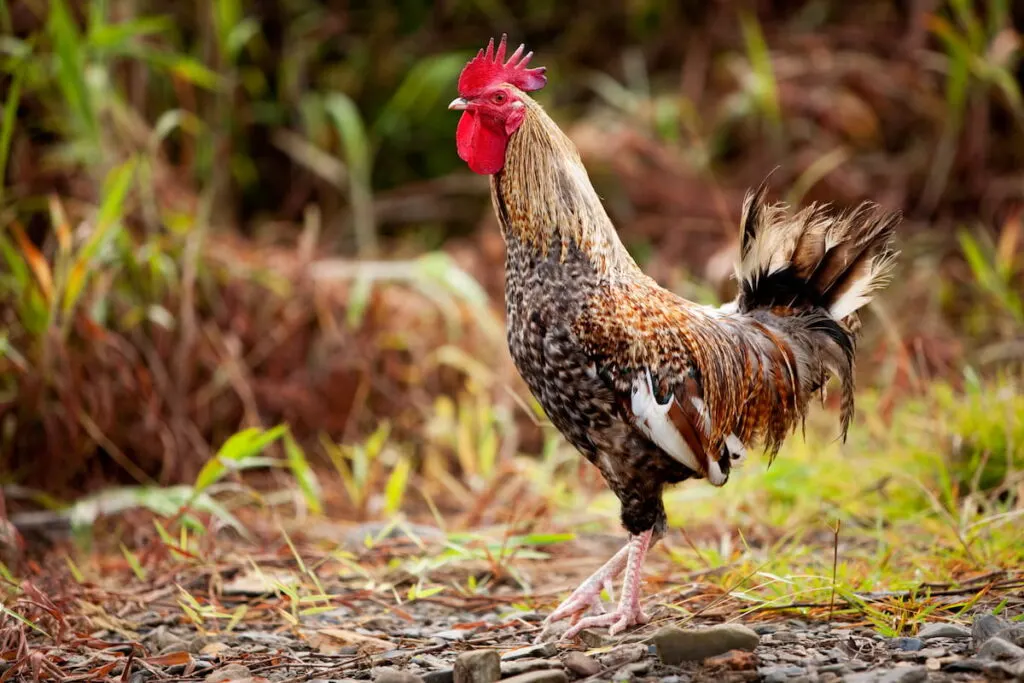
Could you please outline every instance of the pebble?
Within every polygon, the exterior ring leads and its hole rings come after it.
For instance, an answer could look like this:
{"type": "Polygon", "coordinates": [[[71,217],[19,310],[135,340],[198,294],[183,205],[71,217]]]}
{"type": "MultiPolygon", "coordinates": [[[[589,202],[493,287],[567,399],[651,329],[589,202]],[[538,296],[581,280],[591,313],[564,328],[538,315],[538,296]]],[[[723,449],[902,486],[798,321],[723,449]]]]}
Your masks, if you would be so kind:
{"type": "Polygon", "coordinates": [[[249,668],[241,664],[233,663],[225,666],[209,674],[205,679],[205,683],[227,683],[225,682],[241,679],[248,679],[253,676],[249,668]]]}
{"type": "Polygon", "coordinates": [[[971,630],[963,626],[950,623],[932,623],[924,626],[918,631],[917,638],[923,640],[927,640],[935,638],[967,638],[971,636],[971,630]]]}
{"type": "Polygon", "coordinates": [[[899,637],[890,641],[891,647],[900,650],[910,652],[915,652],[923,649],[924,645],[923,641],[919,638],[903,637],[899,637]]]}
{"type": "Polygon", "coordinates": [[[660,660],[666,664],[678,664],[684,661],[701,660],[736,649],[740,650],[753,651],[760,641],[760,636],[752,630],[739,624],[728,624],[701,629],[682,629],[672,626],[663,627],[654,634],[653,639],[660,660]]]}
{"type": "Polygon", "coordinates": [[[442,639],[448,641],[463,641],[473,634],[471,629],[449,629],[447,630],[439,631],[432,634],[432,637],[442,639]]]}
{"type": "Polygon", "coordinates": [[[996,634],[996,636],[1019,647],[1024,648],[1024,626],[1018,625],[1003,629],[996,634]]]}
{"type": "Polygon", "coordinates": [[[617,669],[625,665],[642,659],[647,652],[646,645],[639,643],[632,643],[618,646],[599,658],[602,665],[606,668],[617,669]]]}
{"type": "Polygon", "coordinates": [[[983,672],[986,668],[986,663],[976,659],[964,659],[962,660],[957,660],[945,663],[941,666],[940,670],[945,673],[978,673],[983,672]]]}
{"type": "Polygon", "coordinates": [[[831,648],[825,652],[825,654],[829,660],[837,662],[844,662],[849,658],[845,651],[839,648],[831,648]]]}
{"type": "Polygon", "coordinates": [[[556,668],[562,664],[558,660],[548,659],[518,659],[500,663],[500,673],[502,678],[507,677],[514,676],[532,671],[556,668]]]}
{"type": "Polygon", "coordinates": [[[896,659],[903,661],[921,660],[931,658],[939,658],[946,655],[946,649],[939,647],[930,647],[916,651],[896,652],[896,659]]]}
{"type": "Polygon", "coordinates": [[[557,655],[557,646],[552,642],[546,642],[538,644],[532,645],[503,652],[500,658],[505,661],[523,658],[549,658],[557,655]]]}
{"type": "Polygon", "coordinates": [[[837,663],[839,664],[832,664],[823,666],[818,669],[819,673],[833,673],[843,675],[850,673],[850,668],[845,664],[837,663]]]}
{"type": "Polygon", "coordinates": [[[409,672],[401,671],[391,668],[387,668],[382,670],[379,674],[374,677],[374,683],[423,683],[423,679],[419,676],[409,672]]]}
{"type": "Polygon", "coordinates": [[[885,673],[878,679],[878,683],[918,683],[922,681],[926,681],[928,677],[928,671],[926,667],[919,666],[913,667],[899,667],[885,673]]]}
{"type": "Polygon", "coordinates": [[[568,683],[568,678],[562,669],[551,669],[542,671],[535,671],[510,678],[504,679],[505,683],[568,683]]]}
{"type": "Polygon", "coordinates": [[[453,673],[454,683],[493,683],[501,678],[502,674],[500,656],[496,650],[486,649],[460,653],[455,661],[453,673]]]}
{"type": "Polygon", "coordinates": [[[793,677],[803,675],[806,671],[803,667],[795,666],[775,667],[771,667],[758,670],[758,674],[762,677],[764,683],[782,683],[793,677]]]}
{"type": "Polygon", "coordinates": [[[999,636],[993,636],[984,642],[978,650],[978,657],[999,660],[1024,660],[1024,649],[1006,640],[999,636]]]}
{"type": "Polygon", "coordinates": [[[1011,626],[1011,623],[993,614],[986,614],[976,617],[973,621],[971,630],[973,642],[975,649],[979,648],[987,640],[1001,631],[1011,626]]]}
{"type": "Polygon", "coordinates": [[[650,661],[638,661],[629,664],[624,667],[623,670],[634,676],[641,676],[647,673],[650,668],[650,661]]]}
{"type": "Polygon", "coordinates": [[[587,677],[597,675],[603,668],[596,659],[584,653],[577,651],[569,651],[562,660],[563,664],[567,669],[581,677],[587,677]]]}
{"type": "Polygon", "coordinates": [[[443,669],[441,670],[436,670],[425,674],[422,676],[424,683],[454,683],[454,673],[453,669],[443,669]]]}
{"type": "Polygon", "coordinates": [[[604,633],[593,629],[585,629],[577,634],[577,638],[589,648],[600,648],[609,644],[614,641],[604,633]]]}

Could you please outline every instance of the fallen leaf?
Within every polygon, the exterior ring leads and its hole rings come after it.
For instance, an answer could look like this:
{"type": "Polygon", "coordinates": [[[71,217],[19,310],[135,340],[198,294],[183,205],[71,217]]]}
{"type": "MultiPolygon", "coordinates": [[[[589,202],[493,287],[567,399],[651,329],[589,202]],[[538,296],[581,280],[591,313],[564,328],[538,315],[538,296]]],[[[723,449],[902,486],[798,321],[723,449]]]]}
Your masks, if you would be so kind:
{"type": "Polygon", "coordinates": [[[174,666],[182,666],[193,662],[193,658],[189,653],[184,651],[178,651],[156,656],[143,659],[145,663],[155,666],[167,667],[174,666]]]}
{"type": "Polygon", "coordinates": [[[317,631],[308,636],[311,644],[324,654],[335,654],[342,648],[348,646],[355,646],[364,651],[376,653],[395,649],[395,645],[389,641],[361,634],[350,630],[335,628],[325,628],[317,631]]]}

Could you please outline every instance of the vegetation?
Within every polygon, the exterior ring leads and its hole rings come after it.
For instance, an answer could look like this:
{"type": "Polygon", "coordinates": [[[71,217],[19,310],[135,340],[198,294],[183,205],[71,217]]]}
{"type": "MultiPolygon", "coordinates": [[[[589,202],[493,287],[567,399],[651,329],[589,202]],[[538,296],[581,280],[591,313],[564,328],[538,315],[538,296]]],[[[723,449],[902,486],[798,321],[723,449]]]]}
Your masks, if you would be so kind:
{"type": "Polygon", "coordinates": [[[454,117],[444,108],[464,61],[494,33],[525,40],[552,77],[539,97],[574,137],[628,245],[651,273],[684,295],[713,300],[727,297],[741,194],[775,167],[774,192],[792,202],[874,200],[905,210],[901,266],[892,289],[866,317],[858,416],[847,443],[836,443],[831,421],[817,414],[769,468],[755,458],[724,492],[699,484],[676,488],[666,499],[673,530],[656,552],[658,599],[674,618],[764,619],[783,611],[868,623],[887,634],[911,633],[924,618],[961,618],[983,602],[997,605],[1020,584],[1024,553],[1017,530],[1024,512],[1024,401],[1021,390],[1024,337],[1024,68],[1020,3],[910,3],[917,15],[888,3],[812,0],[753,14],[726,3],[644,1],[592,10],[530,2],[373,3],[373,8],[340,10],[315,1],[191,3],[45,0],[0,0],[0,490],[29,550],[8,558],[0,516],[0,668],[14,672],[71,637],[100,628],[133,639],[113,618],[122,605],[174,584],[156,599],[202,633],[272,621],[295,627],[364,593],[397,609],[438,600],[498,604],[502,612],[546,607],[578,571],[562,562],[603,532],[618,533],[617,506],[595,472],[547,425],[506,357],[500,311],[502,254],[483,180],[469,174],[453,152],[454,117]],[[230,598],[192,579],[213,574],[257,583],[260,600],[230,598]]]}

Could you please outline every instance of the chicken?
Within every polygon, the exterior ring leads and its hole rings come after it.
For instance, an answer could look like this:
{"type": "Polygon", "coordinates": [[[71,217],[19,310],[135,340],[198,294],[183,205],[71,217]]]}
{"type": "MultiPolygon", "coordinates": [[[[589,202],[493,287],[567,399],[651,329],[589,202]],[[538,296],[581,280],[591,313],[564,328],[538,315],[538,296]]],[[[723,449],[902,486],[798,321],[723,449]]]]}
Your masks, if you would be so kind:
{"type": "Polygon", "coordinates": [[[667,529],[662,494],[667,485],[702,477],[720,488],[754,445],[762,445],[772,459],[785,439],[804,419],[811,397],[822,396],[828,378],[837,377],[841,389],[840,422],[844,438],[854,412],[854,365],[856,313],[887,283],[896,257],[891,240],[901,217],[867,202],[843,214],[815,204],[794,214],[785,207],[766,203],[767,184],[747,196],[742,209],[737,299],[720,308],[690,302],[665,289],[643,273],[622,244],[572,143],[528,93],[546,85],[544,68],[531,68],[522,45],[506,61],[506,37],[495,50],[493,38],[463,69],[451,110],[462,111],[457,130],[457,152],[474,172],[490,176],[491,197],[506,247],[507,338],[514,364],[553,424],[600,472],[621,503],[621,521],[629,535],[628,543],[549,615],[544,625],[570,617],[575,624],[562,635],[568,639],[587,627],[609,626],[611,635],[649,620],[640,603],[641,572],[645,556],[667,529]],[[601,609],[600,590],[624,572],[618,607],[606,613],[601,609]]]}

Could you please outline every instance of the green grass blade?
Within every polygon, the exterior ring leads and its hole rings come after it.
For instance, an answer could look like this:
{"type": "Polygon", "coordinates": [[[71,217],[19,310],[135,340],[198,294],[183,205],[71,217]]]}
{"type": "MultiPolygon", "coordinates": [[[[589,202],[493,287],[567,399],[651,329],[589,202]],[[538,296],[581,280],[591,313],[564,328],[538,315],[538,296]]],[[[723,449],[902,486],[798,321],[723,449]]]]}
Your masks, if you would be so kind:
{"type": "Polygon", "coordinates": [[[7,160],[9,156],[16,120],[17,111],[20,100],[21,89],[26,70],[23,62],[16,70],[4,106],[0,128],[0,209],[4,204],[5,183],[1,180],[6,177],[7,160]]]}
{"type": "Polygon", "coordinates": [[[291,433],[285,431],[283,442],[288,464],[309,509],[315,514],[321,514],[323,510],[321,489],[315,473],[310,466],[304,451],[295,440],[291,433]]]}
{"type": "Polygon", "coordinates": [[[51,0],[51,7],[47,29],[53,42],[57,67],[57,83],[68,105],[69,113],[77,118],[81,131],[93,142],[98,141],[98,128],[87,84],[85,80],[87,65],[85,51],[85,43],[64,0],[51,0]]]}
{"type": "Polygon", "coordinates": [[[80,298],[94,268],[96,258],[107,243],[114,238],[121,221],[127,195],[134,179],[138,161],[134,158],[112,170],[104,183],[104,198],[100,206],[94,229],[88,240],[78,253],[69,273],[62,304],[62,312],[66,321],[80,298]]]}

